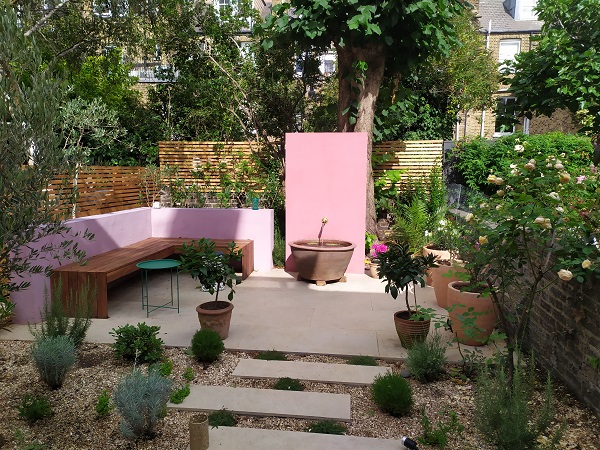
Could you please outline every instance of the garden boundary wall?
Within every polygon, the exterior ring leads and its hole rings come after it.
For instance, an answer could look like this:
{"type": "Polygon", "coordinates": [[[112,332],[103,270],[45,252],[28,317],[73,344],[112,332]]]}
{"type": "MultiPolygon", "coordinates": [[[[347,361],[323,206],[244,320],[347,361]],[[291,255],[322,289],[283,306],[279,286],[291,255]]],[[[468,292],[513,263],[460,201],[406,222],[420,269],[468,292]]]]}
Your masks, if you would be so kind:
{"type": "MultiPolygon", "coordinates": [[[[207,238],[232,240],[241,239],[249,239],[254,241],[254,267],[256,271],[268,271],[273,268],[272,255],[274,240],[274,211],[270,209],[253,210],[249,209],[169,208],[152,208],[145,207],[79,218],[66,221],[66,225],[72,229],[72,235],[86,230],[94,234],[93,240],[86,240],[80,237],[74,237],[81,250],[86,251],[86,257],[90,257],[138,242],[151,237],[174,238],[207,238]]],[[[23,275],[23,281],[31,281],[30,287],[23,291],[11,293],[11,299],[16,305],[13,323],[36,323],[40,321],[40,312],[44,303],[46,289],[50,293],[49,279],[43,274],[23,275]]],[[[33,245],[39,250],[48,243],[59,244],[66,237],[55,236],[33,245]]],[[[41,264],[52,264],[54,268],[60,264],[56,260],[43,260],[41,264]]],[[[61,265],[70,264],[71,260],[60,261],[61,265]]]]}
{"type": "MultiPolygon", "coordinates": [[[[600,335],[597,330],[600,319],[600,280],[582,285],[574,280],[564,282],[559,280],[541,293],[540,299],[534,303],[528,328],[527,345],[533,350],[537,363],[557,377],[567,386],[600,417],[600,335]]],[[[554,272],[547,277],[557,277],[554,272]]]]}
{"type": "Polygon", "coordinates": [[[75,217],[82,217],[137,208],[141,206],[151,206],[146,204],[145,197],[152,198],[157,190],[153,180],[149,179],[144,186],[142,182],[146,168],[142,167],[112,166],[84,166],[79,172],[76,181],[73,174],[63,175],[52,181],[48,188],[49,199],[59,201],[58,211],[72,217],[73,199],[75,198],[75,217]],[[77,187],[76,196],[74,197],[75,186],[77,187]]]}

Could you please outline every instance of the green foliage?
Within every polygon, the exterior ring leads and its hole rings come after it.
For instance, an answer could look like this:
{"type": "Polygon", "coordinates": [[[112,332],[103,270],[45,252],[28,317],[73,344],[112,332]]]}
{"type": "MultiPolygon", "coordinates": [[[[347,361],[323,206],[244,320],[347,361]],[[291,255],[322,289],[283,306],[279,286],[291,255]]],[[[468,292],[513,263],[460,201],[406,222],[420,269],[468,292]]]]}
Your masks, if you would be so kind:
{"type": "MultiPolygon", "coordinates": [[[[53,125],[65,88],[61,78],[54,72],[55,66],[44,63],[40,43],[33,35],[25,36],[26,29],[23,23],[30,23],[30,16],[25,11],[17,17],[16,8],[4,1],[0,6],[0,64],[2,74],[0,78],[0,90],[3,94],[0,100],[0,152],[2,159],[0,166],[0,242],[0,290],[1,294],[24,290],[29,286],[27,274],[41,274],[49,276],[56,262],[65,259],[81,260],[84,254],[72,238],[75,234],[63,223],[64,215],[57,208],[58,201],[66,192],[61,188],[51,194],[47,189],[49,182],[55,178],[57,173],[67,170],[61,147],[61,137],[53,125]]],[[[79,235],[89,239],[90,234],[86,232],[79,235]]]]}
{"type": "Polygon", "coordinates": [[[175,390],[170,394],[170,402],[174,404],[181,404],[188,395],[189,397],[190,391],[190,385],[188,382],[186,385],[175,390]]]}
{"type": "Polygon", "coordinates": [[[406,416],[410,411],[413,403],[412,390],[409,384],[402,376],[390,373],[376,377],[371,387],[371,392],[372,398],[376,405],[384,412],[396,417],[406,416]]]}
{"type": "Polygon", "coordinates": [[[225,348],[222,340],[219,334],[213,330],[207,329],[201,329],[195,333],[191,341],[191,352],[198,361],[206,363],[211,363],[217,360],[225,348]]]}
{"type": "Polygon", "coordinates": [[[545,156],[545,149],[540,148],[541,158],[528,141],[522,144],[517,143],[512,151],[517,155],[507,171],[490,174],[487,180],[495,194],[466,217],[466,232],[475,248],[465,259],[467,269],[474,267],[484,268],[482,279],[488,286],[488,291],[498,308],[501,323],[507,339],[508,363],[512,362],[511,353],[524,339],[531,312],[545,289],[554,284],[572,281],[581,283],[600,278],[600,250],[595,244],[600,234],[600,199],[598,195],[599,178],[595,167],[574,173],[566,170],[571,156],[565,153],[545,156]],[[513,333],[508,332],[508,323],[513,333]]]}
{"type": "Polygon", "coordinates": [[[184,380],[188,381],[189,382],[193,381],[193,380],[195,376],[193,369],[191,367],[187,367],[184,372],[183,375],[184,380]]]}
{"type": "Polygon", "coordinates": [[[218,428],[220,426],[228,426],[232,427],[237,425],[237,421],[234,416],[232,412],[224,408],[217,411],[212,412],[208,415],[209,425],[214,428],[218,428]]]}
{"type": "Polygon", "coordinates": [[[208,290],[211,295],[215,294],[215,302],[218,298],[220,289],[214,289],[222,283],[230,288],[228,299],[232,301],[235,292],[233,286],[241,282],[236,275],[235,270],[229,265],[233,261],[237,261],[241,260],[241,250],[236,250],[234,241],[229,244],[227,254],[215,251],[215,241],[203,238],[188,244],[183,243],[180,270],[187,272],[200,283],[199,289],[203,287],[208,290]]]}
{"type": "Polygon", "coordinates": [[[120,428],[122,434],[128,439],[134,440],[153,437],[156,424],[163,415],[171,391],[172,381],[163,377],[156,370],[149,370],[146,376],[138,369],[134,369],[132,373],[124,377],[117,386],[114,392],[114,404],[121,415],[120,428]]]}
{"type": "Polygon", "coordinates": [[[454,435],[460,436],[464,428],[464,426],[459,423],[456,413],[452,411],[438,413],[439,418],[433,426],[425,412],[425,408],[421,407],[421,424],[423,431],[422,437],[418,438],[419,443],[438,446],[442,449],[444,449],[448,443],[449,438],[454,435]],[[448,422],[444,421],[444,415],[449,417],[448,422]]]}
{"type": "Polygon", "coordinates": [[[418,254],[422,253],[422,248],[429,243],[429,238],[427,235],[430,225],[431,220],[427,208],[427,204],[423,201],[419,199],[414,199],[410,205],[401,204],[398,209],[399,213],[396,216],[396,221],[392,228],[392,232],[395,238],[399,241],[407,244],[411,252],[418,254]]]}
{"type": "Polygon", "coordinates": [[[390,77],[384,80],[378,99],[377,112],[375,120],[374,141],[436,139],[451,139],[458,111],[492,105],[492,93],[496,91],[499,77],[495,62],[489,51],[485,47],[485,40],[479,29],[471,9],[466,9],[452,18],[452,25],[461,44],[454,44],[449,55],[433,55],[421,64],[415,66],[409,75],[400,78],[390,77]]]}
{"type": "MultiPolygon", "coordinates": [[[[10,322],[14,309],[16,305],[11,301],[5,293],[0,291],[0,324],[5,324],[5,322],[10,322]]],[[[0,325],[0,330],[4,329],[8,329],[6,325],[0,325]]],[[[0,285],[0,290],[4,288],[0,285]]]]}
{"type": "Polygon", "coordinates": [[[478,378],[475,399],[475,425],[485,438],[502,450],[522,450],[535,447],[538,436],[545,432],[554,418],[553,395],[552,383],[548,375],[543,395],[542,404],[534,410],[531,403],[535,381],[533,368],[527,373],[517,364],[515,368],[512,380],[507,379],[507,375],[504,368],[500,365],[492,374],[486,371],[478,378]]]}
{"type": "Polygon", "coordinates": [[[75,346],[68,336],[57,336],[39,339],[32,345],[32,355],[37,369],[41,379],[52,389],[56,389],[61,387],[68,371],[72,367],[76,360],[76,353],[75,346]]]}
{"type": "Polygon", "coordinates": [[[281,228],[276,226],[274,236],[273,261],[273,265],[276,267],[285,267],[285,256],[286,246],[285,237],[282,233],[281,228]]]}
{"type": "MultiPolygon", "coordinates": [[[[404,171],[398,170],[386,170],[382,176],[374,179],[374,195],[376,210],[378,217],[385,216],[396,208],[400,189],[399,182],[401,181],[404,171]]],[[[388,154],[381,157],[373,154],[372,161],[374,167],[383,162],[388,161],[392,156],[388,154]]]]}
{"type": "Polygon", "coordinates": [[[155,369],[159,372],[161,376],[166,377],[170,376],[172,372],[173,368],[173,364],[171,360],[166,359],[166,360],[160,362],[153,365],[155,369]]]}
{"type": "Polygon", "coordinates": [[[45,450],[46,448],[45,444],[41,443],[36,440],[34,442],[28,443],[27,442],[25,435],[20,429],[17,429],[14,434],[14,438],[17,442],[19,446],[19,450],[45,450]]]}
{"type": "Polygon", "coordinates": [[[425,383],[431,382],[437,380],[444,371],[444,366],[446,359],[445,355],[447,344],[439,333],[435,333],[423,342],[416,342],[408,349],[408,353],[406,363],[412,374],[418,381],[425,383]]]}
{"type": "Polygon", "coordinates": [[[279,351],[275,350],[268,350],[266,351],[260,351],[255,358],[256,359],[267,360],[284,361],[288,360],[285,354],[279,351]]]}
{"type": "Polygon", "coordinates": [[[306,427],[305,431],[312,433],[330,434],[337,435],[344,435],[347,431],[347,426],[330,420],[323,420],[311,423],[310,425],[306,427]]]}
{"type": "Polygon", "coordinates": [[[402,189],[398,190],[396,199],[388,204],[390,208],[389,212],[395,221],[392,227],[392,235],[394,239],[408,244],[410,248],[415,254],[419,254],[424,246],[434,244],[438,248],[447,248],[452,234],[446,229],[448,224],[446,220],[448,209],[446,200],[447,192],[439,165],[434,165],[428,175],[417,179],[409,179],[402,189]]]}
{"type": "Polygon", "coordinates": [[[62,130],[64,154],[69,164],[78,170],[81,165],[88,165],[97,160],[104,154],[108,153],[113,145],[114,146],[127,132],[119,126],[115,112],[111,110],[97,98],[87,101],[80,98],[76,98],[66,102],[61,106],[60,113],[56,119],[57,126],[62,130]]]}
{"type": "Polygon", "coordinates": [[[513,68],[515,73],[505,82],[510,85],[509,91],[514,94],[522,111],[527,113],[534,112],[549,115],[556,109],[566,108],[575,113],[580,111],[589,119],[587,128],[598,132],[600,128],[600,92],[597,88],[600,83],[600,55],[597,51],[597,37],[600,30],[600,20],[597,14],[598,4],[596,0],[539,0],[537,4],[538,18],[543,23],[540,36],[534,37],[535,44],[531,50],[517,55],[513,68]]]}
{"type": "Polygon", "coordinates": [[[350,358],[347,360],[347,364],[353,365],[372,366],[377,366],[379,365],[377,361],[373,357],[364,355],[357,355],[359,356],[354,356],[350,358]]]}
{"type": "Polygon", "coordinates": [[[40,395],[25,394],[22,398],[18,407],[19,417],[24,418],[30,425],[44,418],[52,416],[53,413],[48,398],[44,396],[40,395]]]}
{"type": "Polygon", "coordinates": [[[288,377],[284,377],[277,380],[273,385],[273,389],[278,390],[299,391],[303,391],[306,387],[296,379],[293,379],[288,377]]]}
{"type": "Polygon", "coordinates": [[[162,346],[164,343],[161,338],[157,337],[161,326],[149,326],[142,322],[135,326],[128,324],[112,330],[109,334],[115,338],[115,342],[112,345],[116,355],[124,359],[143,363],[146,362],[152,363],[158,361],[162,358],[162,346]]]}
{"type": "Polygon", "coordinates": [[[452,149],[452,154],[455,159],[454,166],[465,185],[488,194],[495,192],[486,180],[490,173],[506,173],[511,171],[510,165],[514,162],[516,157],[543,159],[550,156],[556,157],[564,153],[568,157],[563,159],[565,168],[569,173],[577,173],[589,166],[593,153],[593,146],[587,137],[565,134],[558,132],[536,135],[525,135],[517,133],[491,141],[480,138],[462,140],[452,149]],[[523,152],[519,153],[515,150],[515,145],[520,145],[527,142],[523,152]]]}
{"type": "Polygon", "coordinates": [[[42,340],[59,336],[67,336],[78,348],[83,342],[91,324],[92,304],[91,299],[96,295],[96,288],[91,289],[89,281],[82,285],[78,292],[70,291],[63,305],[62,292],[62,281],[59,279],[52,289],[52,299],[48,299],[48,294],[45,290],[45,302],[41,314],[41,323],[33,325],[29,325],[29,329],[32,335],[38,340],[42,340]],[[65,315],[66,312],[73,316],[70,318],[65,315]]]}
{"type": "Polygon", "coordinates": [[[96,414],[98,418],[109,416],[111,408],[110,400],[110,396],[107,390],[103,390],[101,394],[98,397],[97,402],[95,408],[96,414]]]}
{"type": "MultiPolygon", "coordinates": [[[[405,296],[406,306],[409,313],[413,312],[410,307],[409,300],[409,291],[408,287],[412,285],[414,287],[418,284],[422,287],[426,286],[424,278],[428,268],[437,267],[434,261],[436,257],[432,254],[425,256],[415,256],[406,245],[393,242],[388,244],[388,251],[379,254],[376,260],[379,266],[378,272],[380,278],[385,281],[385,292],[390,294],[393,299],[397,299],[399,293],[405,290],[405,296]]],[[[416,290],[414,290],[415,307],[416,309],[416,290]]]]}

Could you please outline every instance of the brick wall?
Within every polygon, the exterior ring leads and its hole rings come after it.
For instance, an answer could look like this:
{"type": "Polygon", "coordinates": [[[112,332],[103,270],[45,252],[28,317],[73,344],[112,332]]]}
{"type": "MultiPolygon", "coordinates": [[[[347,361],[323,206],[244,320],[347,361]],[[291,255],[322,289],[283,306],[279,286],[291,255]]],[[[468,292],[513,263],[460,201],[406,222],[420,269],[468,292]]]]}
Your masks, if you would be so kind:
{"type": "Polygon", "coordinates": [[[541,300],[536,303],[532,311],[527,344],[533,349],[537,362],[565,384],[579,399],[587,404],[600,418],[600,370],[593,368],[589,362],[589,358],[600,358],[600,281],[583,285],[574,281],[564,282],[559,280],[542,293],[541,300]]]}

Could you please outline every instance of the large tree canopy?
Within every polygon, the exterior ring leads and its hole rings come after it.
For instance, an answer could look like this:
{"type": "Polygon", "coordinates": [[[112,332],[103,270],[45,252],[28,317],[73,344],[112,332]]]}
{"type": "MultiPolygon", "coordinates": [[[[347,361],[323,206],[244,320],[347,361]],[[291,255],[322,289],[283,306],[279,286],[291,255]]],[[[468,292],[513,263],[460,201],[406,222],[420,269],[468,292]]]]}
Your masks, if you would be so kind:
{"type": "Polygon", "coordinates": [[[460,42],[453,45],[449,55],[434,54],[408,74],[385,78],[379,95],[374,128],[374,141],[391,140],[452,139],[458,113],[474,108],[479,109],[493,106],[495,101],[492,95],[497,89],[499,78],[496,62],[486,48],[485,38],[479,31],[479,23],[470,9],[465,9],[451,20],[460,42]]]}
{"type": "Polygon", "coordinates": [[[584,126],[597,132],[600,130],[600,0],[539,0],[537,7],[539,17],[544,23],[540,36],[535,39],[537,45],[530,51],[519,54],[513,67],[514,76],[508,78],[510,89],[517,98],[517,103],[523,113],[530,118],[533,112],[548,115],[558,109],[566,108],[578,114],[584,126]]]}
{"type": "Polygon", "coordinates": [[[367,132],[369,137],[367,177],[367,231],[375,232],[375,211],[371,159],[372,133],[376,102],[384,74],[407,74],[430,55],[434,53],[446,53],[457,40],[455,31],[451,24],[451,19],[462,11],[465,6],[463,2],[455,0],[387,0],[376,2],[364,0],[291,0],[274,8],[272,15],[268,16],[262,29],[274,33],[263,40],[264,48],[272,46],[274,41],[293,41],[309,49],[326,49],[333,45],[337,51],[339,85],[338,108],[338,131],[348,131],[367,132]]]}

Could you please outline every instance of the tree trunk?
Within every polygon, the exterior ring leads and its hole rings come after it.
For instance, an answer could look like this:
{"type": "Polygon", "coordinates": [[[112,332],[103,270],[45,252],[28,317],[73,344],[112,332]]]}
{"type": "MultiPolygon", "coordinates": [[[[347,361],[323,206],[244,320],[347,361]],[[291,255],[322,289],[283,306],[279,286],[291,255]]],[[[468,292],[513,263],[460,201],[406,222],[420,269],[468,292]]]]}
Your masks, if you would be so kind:
{"type": "Polygon", "coordinates": [[[376,103],[383,77],[386,59],[386,51],[384,46],[379,44],[369,44],[363,47],[340,47],[336,45],[338,59],[339,85],[338,120],[338,132],[366,132],[368,137],[366,177],[367,175],[366,202],[366,231],[376,235],[376,214],[374,194],[374,184],[372,166],[373,125],[375,114],[376,103]],[[364,61],[367,65],[364,80],[364,85],[357,83],[357,76],[352,66],[355,61],[364,61]],[[341,114],[353,101],[358,101],[359,105],[355,124],[350,123],[351,113],[341,114]]]}

